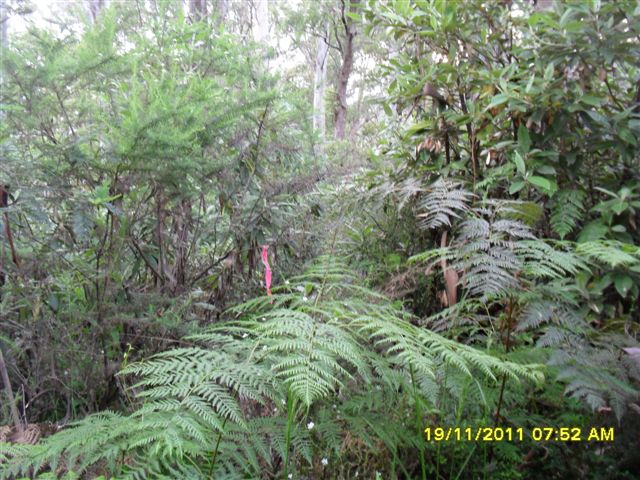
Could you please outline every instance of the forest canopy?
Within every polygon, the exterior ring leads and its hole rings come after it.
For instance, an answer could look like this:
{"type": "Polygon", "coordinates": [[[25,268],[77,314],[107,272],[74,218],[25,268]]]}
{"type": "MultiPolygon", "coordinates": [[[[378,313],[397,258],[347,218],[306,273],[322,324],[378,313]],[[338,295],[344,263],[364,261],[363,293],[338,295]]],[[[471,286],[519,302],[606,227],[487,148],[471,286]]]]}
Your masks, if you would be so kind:
{"type": "Polygon", "coordinates": [[[640,9],[636,0],[339,0],[286,2],[274,0],[80,0],[54,4],[33,0],[1,0],[0,109],[0,479],[478,479],[631,479],[640,477],[640,9]]]}

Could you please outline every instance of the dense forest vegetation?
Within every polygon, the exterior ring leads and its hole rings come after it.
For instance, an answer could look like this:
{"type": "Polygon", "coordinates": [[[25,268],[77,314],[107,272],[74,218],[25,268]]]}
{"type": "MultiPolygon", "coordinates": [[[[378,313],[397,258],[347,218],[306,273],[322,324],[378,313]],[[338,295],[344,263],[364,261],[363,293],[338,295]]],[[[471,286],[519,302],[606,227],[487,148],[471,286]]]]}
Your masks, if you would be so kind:
{"type": "Polygon", "coordinates": [[[383,0],[244,0],[88,0],[63,3],[3,0],[0,160],[0,478],[82,479],[640,479],[640,4],[635,0],[383,0]]]}

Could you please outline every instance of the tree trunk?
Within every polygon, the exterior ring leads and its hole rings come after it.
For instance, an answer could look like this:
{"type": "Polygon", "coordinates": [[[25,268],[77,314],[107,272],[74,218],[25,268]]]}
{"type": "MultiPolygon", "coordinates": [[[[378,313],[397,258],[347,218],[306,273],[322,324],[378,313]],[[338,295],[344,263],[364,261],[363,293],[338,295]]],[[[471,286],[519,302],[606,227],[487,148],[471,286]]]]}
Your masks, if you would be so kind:
{"type": "Polygon", "coordinates": [[[223,25],[227,16],[229,6],[228,4],[228,0],[215,0],[214,5],[215,21],[217,25],[223,25]]]}
{"type": "Polygon", "coordinates": [[[253,36],[255,41],[262,44],[268,42],[269,36],[269,25],[268,4],[268,0],[255,0],[254,6],[255,10],[255,23],[253,27],[253,36]]]}
{"type": "Polygon", "coordinates": [[[534,9],[538,11],[550,10],[553,9],[553,0],[536,0],[534,4],[534,9]]]}
{"type": "Polygon", "coordinates": [[[7,4],[7,0],[0,0],[0,40],[1,42],[0,47],[0,51],[4,51],[8,46],[8,34],[9,16],[9,12],[7,4]]]}
{"type": "Polygon", "coordinates": [[[318,134],[321,144],[324,140],[325,134],[325,96],[328,53],[329,46],[327,41],[328,31],[328,24],[325,24],[322,35],[317,38],[317,51],[315,63],[313,106],[313,128],[318,134]]]}
{"type": "Polygon", "coordinates": [[[177,213],[174,217],[175,249],[173,273],[174,271],[175,283],[174,290],[182,291],[186,284],[188,265],[190,239],[193,221],[192,216],[192,203],[190,199],[186,198],[180,200],[177,213]]]}
{"type": "Polygon", "coordinates": [[[206,0],[189,0],[190,16],[191,14],[192,21],[200,21],[206,18],[207,13],[207,9],[206,0]]]}
{"type": "Polygon", "coordinates": [[[97,20],[101,11],[105,8],[106,4],[106,0],[89,0],[89,9],[93,23],[95,23],[97,20]]]}
{"type": "MultiPolygon", "coordinates": [[[[334,114],[334,123],[335,127],[334,134],[335,138],[339,140],[344,139],[347,109],[347,90],[348,82],[353,66],[353,57],[354,39],[356,34],[356,30],[353,20],[347,17],[346,12],[347,7],[344,0],[342,0],[342,21],[345,31],[345,37],[342,49],[342,64],[339,73],[337,85],[337,101],[334,114]]],[[[355,12],[355,7],[359,2],[359,0],[346,0],[349,7],[349,12],[355,12]]]]}
{"type": "Polygon", "coordinates": [[[2,380],[9,404],[9,408],[11,416],[16,428],[17,432],[24,432],[24,427],[17,409],[11,385],[3,355],[0,349],[0,376],[2,380]]]}

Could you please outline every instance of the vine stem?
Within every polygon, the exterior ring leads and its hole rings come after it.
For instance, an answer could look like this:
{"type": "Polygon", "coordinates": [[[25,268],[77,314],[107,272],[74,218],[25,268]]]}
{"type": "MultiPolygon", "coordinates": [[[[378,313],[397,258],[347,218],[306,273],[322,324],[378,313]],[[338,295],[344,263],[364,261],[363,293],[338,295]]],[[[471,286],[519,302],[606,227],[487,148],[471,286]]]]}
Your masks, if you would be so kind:
{"type": "Polygon", "coordinates": [[[225,426],[228,419],[228,417],[224,419],[221,430],[218,435],[212,458],[212,462],[209,470],[209,474],[208,476],[213,479],[213,475],[216,462],[219,449],[219,447],[225,426]]]}
{"type": "Polygon", "coordinates": [[[426,463],[424,453],[424,449],[423,440],[424,440],[422,427],[421,422],[421,416],[420,400],[416,388],[413,366],[414,365],[410,364],[410,374],[413,391],[414,400],[415,408],[414,410],[415,414],[415,422],[418,433],[420,439],[419,443],[420,447],[420,453],[421,475],[422,480],[426,480],[427,476],[426,467],[426,463]]]}
{"type": "MultiPolygon", "coordinates": [[[[509,353],[511,347],[510,342],[512,326],[513,302],[512,296],[510,297],[507,309],[507,321],[506,330],[505,349],[506,353],[509,353]]],[[[504,393],[506,382],[506,374],[503,374],[502,378],[502,382],[497,406],[495,420],[494,425],[497,426],[499,422],[500,416],[500,411],[502,406],[504,393]]]]}
{"type": "MultiPolygon", "coordinates": [[[[513,299],[510,295],[507,310],[507,321],[506,330],[505,349],[506,353],[509,353],[511,345],[510,341],[512,328],[513,306],[513,299]]],[[[494,422],[494,427],[499,425],[500,420],[500,414],[504,396],[504,392],[506,384],[507,375],[503,374],[496,411],[494,422]]],[[[493,448],[491,448],[489,452],[488,463],[491,463],[493,456],[493,448]]]]}
{"type": "Polygon", "coordinates": [[[295,399],[292,394],[290,387],[287,394],[287,411],[288,409],[287,418],[287,422],[285,438],[285,454],[284,477],[287,478],[288,476],[289,460],[290,453],[291,437],[291,433],[293,422],[295,415],[295,399]]]}

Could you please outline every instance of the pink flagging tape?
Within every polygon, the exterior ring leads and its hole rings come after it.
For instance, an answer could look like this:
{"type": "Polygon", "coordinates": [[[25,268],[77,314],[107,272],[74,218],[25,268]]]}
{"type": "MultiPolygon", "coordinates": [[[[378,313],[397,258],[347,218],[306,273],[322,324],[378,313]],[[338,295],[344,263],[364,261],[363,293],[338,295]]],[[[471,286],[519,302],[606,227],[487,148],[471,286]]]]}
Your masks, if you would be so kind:
{"type": "MultiPolygon", "coordinates": [[[[265,267],[265,283],[267,295],[270,297],[272,296],[271,290],[272,272],[269,264],[268,257],[268,245],[262,245],[262,262],[265,267]]],[[[270,303],[273,303],[273,300],[271,298],[270,303]]]]}

